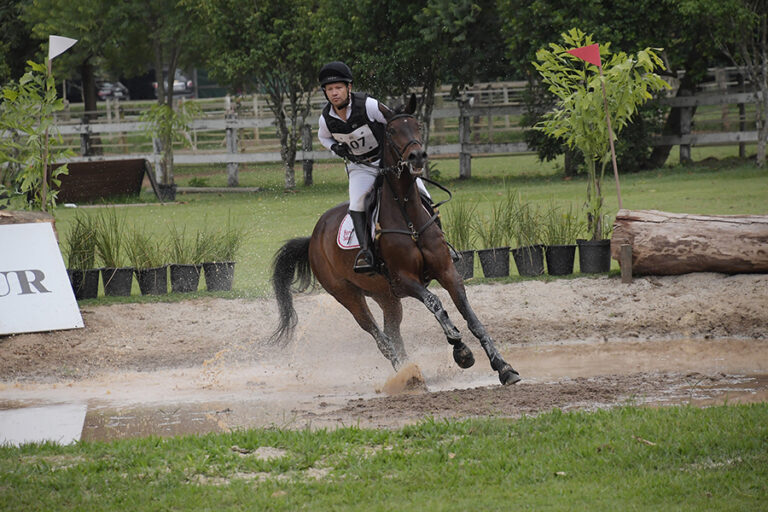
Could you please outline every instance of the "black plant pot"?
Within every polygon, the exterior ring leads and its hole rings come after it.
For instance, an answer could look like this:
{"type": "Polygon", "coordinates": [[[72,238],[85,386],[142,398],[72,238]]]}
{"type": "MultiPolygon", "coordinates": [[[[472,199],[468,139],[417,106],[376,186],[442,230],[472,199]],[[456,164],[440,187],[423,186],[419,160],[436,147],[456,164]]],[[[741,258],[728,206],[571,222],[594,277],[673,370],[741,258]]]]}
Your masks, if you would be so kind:
{"type": "Polygon", "coordinates": [[[234,276],[235,261],[227,261],[225,262],[207,262],[202,264],[205,275],[206,289],[209,291],[227,291],[231,290],[234,276]]]}
{"type": "Polygon", "coordinates": [[[478,250],[477,254],[480,260],[483,273],[486,278],[493,278],[509,276],[509,247],[494,248],[478,250]]]}
{"type": "Polygon", "coordinates": [[[158,184],[157,187],[158,187],[159,197],[161,201],[175,201],[176,196],[177,184],[158,184]]]}
{"type": "Polygon", "coordinates": [[[609,271],[611,264],[610,239],[603,239],[601,240],[577,240],[579,251],[579,264],[581,273],[604,273],[609,271]]]}
{"type": "Polygon", "coordinates": [[[466,250],[458,252],[462,259],[454,262],[456,269],[463,280],[466,280],[474,277],[474,260],[475,250],[466,250]]]}
{"type": "Polygon", "coordinates": [[[544,258],[541,244],[540,245],[526,246],[513,249],[512,253],[520,276],[536,276],[544,274],[544,258]]]}
{"type": "Polygon", "coordinates": [[[105,268],[101,269],[102,280],[104,288],[104,292],[105,296],[130,296],[131,292],[133,276],[133,268],[129,267],[123,267],[119,268],[105,268]]]}
{"type": "Polygon", "coordinates": [[[145,269],[136,269],[136,276],[142,295],[159,295],[166,294],[168,291],[167,266],[163,266],[145,269]]]}
{"type": "Polygon", "coordinates": [[[200,274],[202,265],[196,264],[171,264],[170,268],[171,288],[173,292],[185,293],[197,291],[199,283],[200,274]]]}
{"type": "Polygon", "coordinates": [[[573,273],[575,257],[576,245],[551,245],[545,247],[545,254],[548,274],[553,275],[568,275],[573,273]]]}
{"type": "Polygon", "coordinates": [[[67,271],[76,300],[96,298],[98,295],[98,290],[100,270],[98,269],[77,270],[73,269],[68,269],[67,271]]]}

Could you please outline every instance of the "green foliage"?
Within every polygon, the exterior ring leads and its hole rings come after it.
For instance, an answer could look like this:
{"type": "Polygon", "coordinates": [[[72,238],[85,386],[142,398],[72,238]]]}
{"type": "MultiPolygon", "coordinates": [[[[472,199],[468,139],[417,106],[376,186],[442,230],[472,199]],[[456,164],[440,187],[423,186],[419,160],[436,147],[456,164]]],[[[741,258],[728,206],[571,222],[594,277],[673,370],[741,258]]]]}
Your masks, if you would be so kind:
{"type": "Polygon", "coordinates": [[[85,270],[95,268],[96,231],[93,217],[78,213],[74,217],[70,222],[71,226],[64,242],[64,252],[67,258],[67,268],[75,270],[85,270]]]}
{"type": "Polygon", "coordinates": [[[20,194],[26,198],[28,208],[47,211],[56,206],[57,188],[60,184],[59,176],[69,173],[66,165],[59,166],[48,173],[48,181],[43,179],[52,163],[68,158],[72,152],[51,150],[52,142],[62,143],[61,137],[54,129],[54,113],[63,109],[63,101],[56,96],[54,79],[47,71],[45,65],[29,61],[29,69],[16,84],[9,84],[0,90],[0,133],[7,132],[0,139],[0,162],[5,162],[6,166],[0,169],[0,192],[20,194]]]}
{"type": "Polygon", "coordinates": [[[238,252],[245,242],[247,233],[245,228],[234,224],[230,215],[227,220],[226,226],[221,229],[215,229],[207,228],[198,235],[199,242],[201,245],[201,256],[202,262],[224,262],[235,261],[238,252]]]}
{"type": "Polygon", "coordinates": [[[443,222],[446,237],[454,246],[458,251],[470,250],[476,248],[476,234],[473,228],[473,224],[477,209],[477,204],[464,198],[448,203],[443,210],[445,213],[445,219],[443,222]]]}
{"type": "Polygon", "coordinates": [[[501,202],[492,204],[489,214],[481,214],[475,217],[474,230],[481,244],[483,249],[503,247],[507,241],[508,210],[505,203],[501,202]]]}
{"type": "Polygon", "coordinates": [[[200,230],[196,231],[194,237],[188,236],[186,231],[186,227],[180,229],[174,224],[169,227],[170,241],[170,258],[173,263],[182,264],[200,264],[206,261],[206,245],[208,241],[204,230],[200,230]]]}
{"type": "Polygon", "coordinates": [[[588,227],[594,240],[600,238],[602,231],[602,216],[603,202],[601,183],[606,167],[611,158],[603,94],[604,85],[612,130],[614,134],[620,133],[641,104],[652,98],[652,93],[670,87],[654,70],[658,68],[663,69],[663,63],[654,50],[647,48],[634,55],[628,55],[623,52],[611,54],[608,44],[600,47],[603,63],[603,75],[595,73],[595,66],[567,53],[567,49],[594,44],[592,37],[575,28],[562,35],[565,45],[550,43],[550,49],[542,49],[537,52],[538,63],[533,63],[547,89],[558,98],[555,108],[544,116],[535,128],[553,137],[562,139],[568,146],[578,149],[584,157],[589,177],[587,195],[588,227]]]}
{"type": "Polygon", "coordinates": [[[143,229],[134,228],[125,236],[125,247],[130,265],[137,269],[146,269],[159,267],[168,263],[165,257],[165,248],[159,240],[143,229]]]}
{"type": "Polygon", "coordinates": [[[518,206],[515,212],[515,220],[513,226],[514,239],[517,243],[517,247],[526,247],[540,244],[542,240],[541,233],[541,218],[540,211],[538,206],[530,203],[521,201],[518,206]]]}
{"type": "Polygon", "coordinates": [[[121,268],[125,262],[126,257],[124,253],[124,241],[126,226],[126,222],[125,215],[119,215],[116,208],[112,207],[102,210],[94,219],[94,225],[96,244],[96,252],[103,265],[108,268],[121,268]]]}
{"type": "Polygon", "coordinates": [[[190,124],[196,117],[201,115],[202,111],[197,104],[190,102],[180,102],[177,110],[166,104],[158,104],[153,106],[141,115],[141,120],[147,124],[146,132],[148,136],[157,138],[162,148],[162,183],[168,185],[173,184],[173,142],[178,141],[186,143],[190,142],[187,134],[190,124]]]}
{"type": "Polygon", "coordinates": [[[584,227],[583,222],[578,221],[578,216],[570,204],[567,208],[555,205],[553,201],[543,218],[542,238],[545,245],[568,245],[575,244],[584,227]]]}

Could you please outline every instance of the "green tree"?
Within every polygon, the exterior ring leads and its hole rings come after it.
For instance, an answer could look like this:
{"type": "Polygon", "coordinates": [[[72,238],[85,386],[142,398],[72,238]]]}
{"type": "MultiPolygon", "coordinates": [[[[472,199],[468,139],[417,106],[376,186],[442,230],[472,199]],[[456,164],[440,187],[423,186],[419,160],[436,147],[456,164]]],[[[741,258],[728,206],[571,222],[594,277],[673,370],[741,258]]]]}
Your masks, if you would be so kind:
{"type": "Polygon", "coordinates": [[[56,59],[55,68],[60,76],[71,78],[74,70],[79,71],[82,82],[86,123],[96,110],[96,71],[105,52],[105,48],[113,47],[119,44],[119,34],[111,20],[113,4],[99,0],[81,0],[75,3],[65,0],[36,0],[25,4],[25,17],[32,26],[33,34],[43,41],[43,51],[47,51],[48,36],[54,34],[78,39],[78,43],[67,53],[56,59]]]}
{"type": "Polygon", "coordinates": [[[589,175],[587,195],[587,215],[588,227],[595,241],[603,237],[603,201],[601,185],[606,166],[611,159],[609,148],[609,133],[606,121],[606,103],[613,131],[618,134],[627,124],[640,105],[652,97],[652,93],[668,87],[667,83],[653,71],[664,68],[661,58],[650,47],[640,51],[635,55],[628,55],[623,52],[611,54],[608,43],[600,47],[603,64],[603,77],[596,73],[596,66],[587,63],[567,53],[568,49],[594,44],[592,37],[575,28],[561,35],[565,45],[551,43],[549,49],[542,49],[537,52],[534,66],[551,93],[558,98],[555,108],[544,116],[535,128],[557,138],[563,139],[568,146],[578,149],[583,155],[589,175]],[[603,97],[603,83],[606,91],[606,101],[603,97]]]}
{"type": "Polygon", "coordinates": [[[208,40],[206,63],[218,81],[239,89],[266,92],[268,105],[275,118],[281,145],[281,156],[285,171],[285,188],[292,189],[296,184],[294,168],[298,143],[301,139],[301,129],[310,114],[310,96],[315,87],[318,68],[315,43],[319,29],[314,28],[319,20],[316,15],[317,5],[316,0],[292,0],[254,3],[244,0],[187,0],[186,5],[197,13],[200,29],[205,31],[208,40]]]}
{"type": "Polygon", "coordinates": [[[383,99],[387,97],[406,97],[414,87],[421,90],[417,113],[424,123],[423,135],[427,144],[429,140],[429,127],[437,89],[442,83],[451,83],[454,95],[478,78],[494,78],[506,72],[502,41],[498,36],[501,27],[495,0],[434,0],[381,2],[373,0],[345,0],[340,2],[324,2],[321,6],[321,19],[326,20],[319,35],[322,60],[344,60],[355,71],[355,87],[383,99]],[[337,16],[342,11],[348,16],[337,16]]]}
{"type": "Polygon", "coordinates": [[[707,30],[706,34],[718,49],[735,65],[742,71],[754,86],[756,104],[755,119],[758,132],[756,163],[760,168],[766,163],[766,143],[768,139],[768,3],[764,0],[686,0],[681,3],[681,11],[691,18],[698,19],[707,30]]]}
{"type": "Polygon", "coordinates": [[[1,0],[0,5],[0,33],[2,37],[0,41],[0,85],[5,84],[12,79],[18,79],[24,74],[27,61],[33,58],[41,42],[32,35],[31,29],[22,16],[24,2],[20,0],[1,0]]]}
{"type": "MultiPolygon", "coordinates": [[[[531,65],[538,50],[557,38],[559,34],[575,26],[594,35],[596,41],[611,41],[614,48],[625,49],[648,47],[664,48],[660,55],[665,64],[663,75],[680,79],[676,96],[692,95],[705,76],[708,67],[716,64],[719,53],[708,36],[702,18],[689,16],[682,8],[682,2],[675,0],[584,0],[578,3],[565,0],[499,0],[499,9],[504,23],[502,31],[511,65],[530,81],[533,91],[529,125],[533,125],[554,99],[535,92],[538,76],[531,65]]],[[[656,146],[642,165],[648,168],[661,166],[666,161],[672,146],[656,146]]],[[[677,107],[670,110],[663,123],[663,134],[678,134],[682,108],[677,107]]],[[[528,139],[532,145],[543,148],[542,156],[552,156],[562,151],[560,144],[546,146],[540,135],[533,133],[528,139]]]]}
{"type": "Polygon", "coordinates": [[[47,173],[50,165],[69,155],[68,151],[51,151],[49,144],[49,135],[61,144],[61,138],[55,133],[53,114],[63,108],[63,101],[57,98],[54,80],[44,65],[29,61],[30,68],[20,79],[18,84],[11,83],[0,89],[0,132],[5,134],[0,140],[0,161],[6,164],[0,171],[0,196],[7,198],[15,192],[22,196],[29,208],[46,211],[55,207],[57,192],[54,188],[61,184],[58,176],[67,173],[67,166],[63,165],[47,173]]]}

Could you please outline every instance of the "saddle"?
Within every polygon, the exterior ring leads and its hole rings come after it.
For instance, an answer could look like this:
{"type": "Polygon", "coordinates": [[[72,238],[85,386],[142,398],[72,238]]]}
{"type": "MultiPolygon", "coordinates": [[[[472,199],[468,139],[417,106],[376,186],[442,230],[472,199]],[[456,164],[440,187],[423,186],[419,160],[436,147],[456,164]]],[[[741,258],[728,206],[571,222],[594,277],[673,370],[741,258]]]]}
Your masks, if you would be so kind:
{"type": "MultiPolygon", "coordinates": [[[[378,262],[378,254],[375,236],[375,230],[370,228],[378,223],[378,219],[381,187],[383,180],[381,175],[377,177],[373,187],[367,194],[364,201],[365,218],[368,223],[367,228],[367,232],[371,234],[372,243],[371,248],[375,258],[378,262]]],[[[341,249],[348,250],[352,250],[359,249],[360,245],[356,235],[350,215],[347,213],[343,218],[339,226],[337,237],[337,244],[341,249]]]]}

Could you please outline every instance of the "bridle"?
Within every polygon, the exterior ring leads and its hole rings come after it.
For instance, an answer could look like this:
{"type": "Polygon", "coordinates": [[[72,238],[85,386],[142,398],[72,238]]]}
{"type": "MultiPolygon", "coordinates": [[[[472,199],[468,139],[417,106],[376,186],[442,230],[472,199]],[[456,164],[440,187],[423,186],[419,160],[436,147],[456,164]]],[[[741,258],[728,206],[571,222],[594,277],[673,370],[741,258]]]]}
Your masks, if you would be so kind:
{"type": "Polygon", "coordinates": [[[397,156],[398,160],[394,166],[385,168],[382,168],[382,172],[396,169],[398,178],[403,169],[411,167],[409,163],[404,160],[404,155],[407,149],[412,145],[417,144],[423,148],[423,140],[412,138],[401,147],[397,146],[392,138],[392,133],[390,129],[391,123],[399,119],[407,118],[416,119],[414,115],[405,113],[399,113],[390,118],[387,122],[385,130],[388,145],[394,152],[397,156]]]}
{"type": "MultiPolygon", "coordinates": [[[[390,125],[393,121],[404,118],[417,119],[412,114],[400,113],[390,118],[387,123],[385,130],[388,146],[398,157],[397,162],[391,166],[381,167],[380,171],[393,194],[393,198],[398,206],[405,221],[408,229],[382,229],[377,226],[376,233],[377,238],[380,234],[393,233],[410,235],[414,242],[418,242],[420,236],[427,228],[437,220],[438,214],[434,213],[428,221],[417,231],[407,212],[406,207],[411,190],[416,184],[416,179],[412,180],[410,185],[403,198],[399,198],[389,176],[394,173],[396,180],[400,178],[402,172],[407,169],[411,175],[417,176],[421,173],[412,173],[412,164],[404,159],[405,153],[410,146],[417,144],[423,148],[423,141],[412,137],[401,148],[393,141],[390,125]]],[[[441,185],[424,177],[420,178],[438,187],[449,194],[449,198],[436,204],[435,208],[450,200],[452,196],[451,192],[441,185]]]]}

